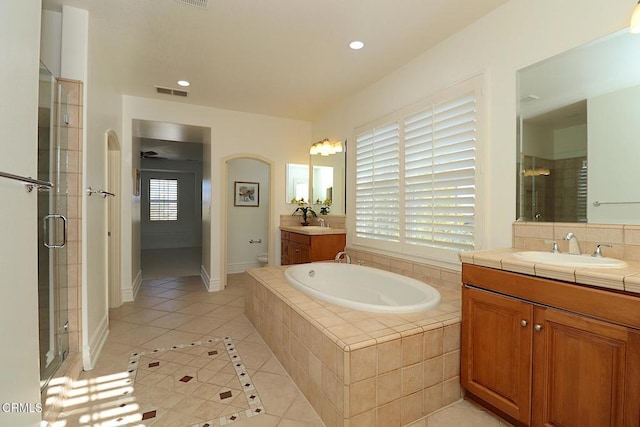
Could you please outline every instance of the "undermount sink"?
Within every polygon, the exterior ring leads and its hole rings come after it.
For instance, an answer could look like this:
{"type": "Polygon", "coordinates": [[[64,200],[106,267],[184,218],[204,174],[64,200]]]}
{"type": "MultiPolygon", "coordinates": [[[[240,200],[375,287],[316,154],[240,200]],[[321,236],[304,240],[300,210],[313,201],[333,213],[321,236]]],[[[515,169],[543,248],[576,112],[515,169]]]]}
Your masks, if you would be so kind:
{"type": "Polygon", "coordinates": [[[616,259],[604,257],[595,257],[588,255],[576,255],[565,253],[558,253],[538,251],[526,251],[514,253],[515,257],[526,261],[575,268],[622,268],[627,266],[626,262],[616,259]]]}

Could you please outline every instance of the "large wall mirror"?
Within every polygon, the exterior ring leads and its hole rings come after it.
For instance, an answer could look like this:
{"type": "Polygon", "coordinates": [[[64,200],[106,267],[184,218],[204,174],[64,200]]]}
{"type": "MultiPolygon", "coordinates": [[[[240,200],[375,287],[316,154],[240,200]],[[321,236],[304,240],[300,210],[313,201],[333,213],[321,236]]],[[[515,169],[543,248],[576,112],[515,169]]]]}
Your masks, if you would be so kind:
{"type": "Polygon", "coordinates": [[[605,224],[640,224],[640,186],[636,172],[640,161],[640,37],[624,30],[518,71],[518,143],[517,218],[527,221],[562,222],[587,222],[605,224]]]}

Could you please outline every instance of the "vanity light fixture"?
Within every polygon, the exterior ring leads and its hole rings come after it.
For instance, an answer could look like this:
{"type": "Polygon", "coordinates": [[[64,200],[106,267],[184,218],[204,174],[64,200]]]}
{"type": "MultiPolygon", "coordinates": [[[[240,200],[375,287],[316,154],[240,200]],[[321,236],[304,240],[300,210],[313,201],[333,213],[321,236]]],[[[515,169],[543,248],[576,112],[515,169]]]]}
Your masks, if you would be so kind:
{"type": "Polygon", "coordinates": [[[550,175],[550,169],[546,168],[535,168],[533,169],[524,169],[522,172],[524,177],[548,176],[550,175]]]}
{"type": "Polygon", "coordinates": [[[363,48],[364,47],[364,43],[361,41],[356,40],[349,43],[349,47],[354,50],[359,50],[363,48]]]}
{"type": "Polygon", "coordinates": [[[342,152],[343,148],[342,141],[330,142],[328,138],[322,140],[317,142],[312,145],[309,151],[310,155],[319,155],[326,156],[342,152]]]}
{"type": "Polygon", "coordinates": [[[630,26],[630,32],[636,34],[640,34],[640,0],[634,9],[631,17],[630,26]]]}
{"type": "Polygon", "coordinates": [[[185,80],[179,80],[178,79],[177,84],[182,87],[186,87],[190,86],[190,82],[185,80]]]}

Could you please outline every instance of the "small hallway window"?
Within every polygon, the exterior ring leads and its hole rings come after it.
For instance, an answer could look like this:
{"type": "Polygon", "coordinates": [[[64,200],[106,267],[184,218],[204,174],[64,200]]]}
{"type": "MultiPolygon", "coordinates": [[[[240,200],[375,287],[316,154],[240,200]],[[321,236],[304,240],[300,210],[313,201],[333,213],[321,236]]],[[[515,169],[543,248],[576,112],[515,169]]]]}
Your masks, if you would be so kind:
{"type": "Polygon", "coordinates": [[[151,178],[149,181],[149,221],[178,221],[178,179],[157,179],[151,178]]]}

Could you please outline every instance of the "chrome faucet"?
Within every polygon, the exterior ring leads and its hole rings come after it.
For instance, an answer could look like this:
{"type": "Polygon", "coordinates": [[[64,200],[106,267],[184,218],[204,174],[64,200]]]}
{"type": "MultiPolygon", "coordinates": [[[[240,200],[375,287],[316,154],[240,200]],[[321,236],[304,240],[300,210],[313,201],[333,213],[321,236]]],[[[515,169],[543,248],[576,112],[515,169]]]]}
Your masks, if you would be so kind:
{"type": "Polygon", "coordinates": [[[610,244],[605,243],[601,243],[597,245],[593,254],[591,255],[594,257],[603,257],[601,247],[607,247],[611,248],[613,246],[610,244]]]}
{"type": "Polygon", "coordinates": [[[326,221],[322,218],[319,218],[318,220],[320,224],[320,227],[324,227],[322,228],[326,227],[325,222],[326,221]]]}
{"type": "Polygon", "coordinates": [[[572,254],[580,255],[581,251],[577,237],[571,232],[570,232],[565,235],[564,240],[567,240],[569,243],[569,253],[572,254]]]}
{"type": "Polygon", "coordinates": [[[335,261],[339,263],[341,263],[343,257],[347,264],[351,264],[351,259],[349,255],[344,251],[339,251],[335,257],[335,261]]]}

